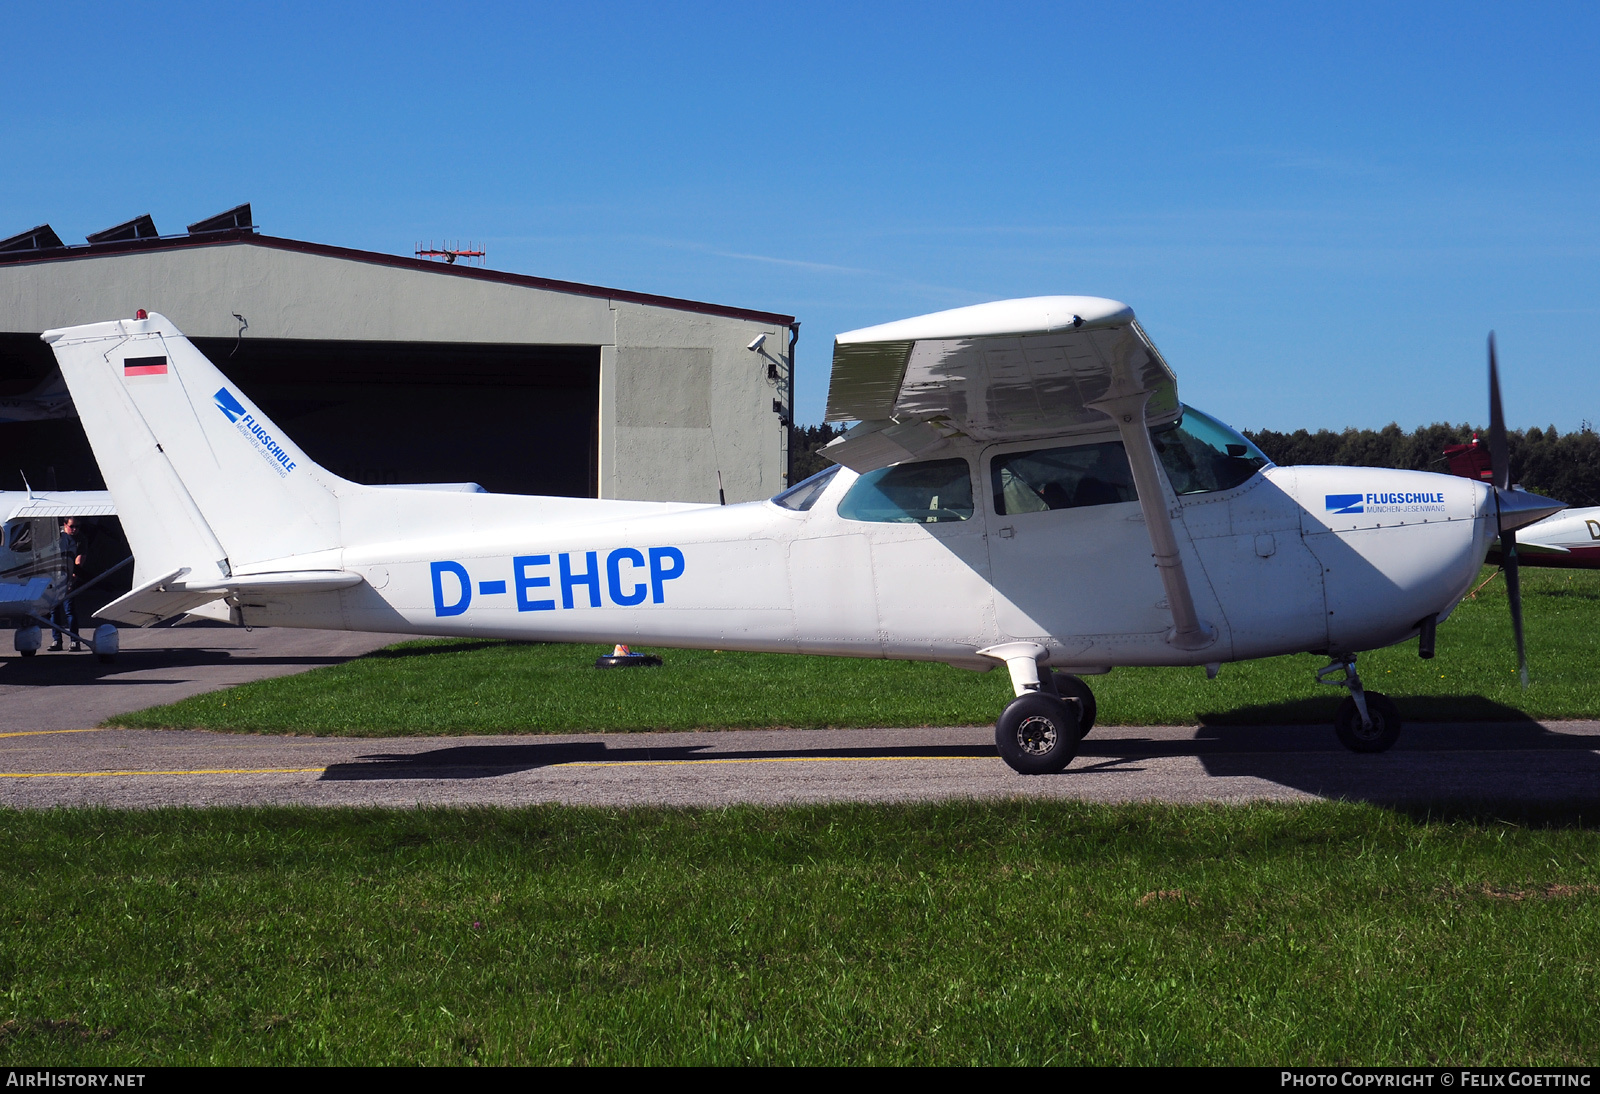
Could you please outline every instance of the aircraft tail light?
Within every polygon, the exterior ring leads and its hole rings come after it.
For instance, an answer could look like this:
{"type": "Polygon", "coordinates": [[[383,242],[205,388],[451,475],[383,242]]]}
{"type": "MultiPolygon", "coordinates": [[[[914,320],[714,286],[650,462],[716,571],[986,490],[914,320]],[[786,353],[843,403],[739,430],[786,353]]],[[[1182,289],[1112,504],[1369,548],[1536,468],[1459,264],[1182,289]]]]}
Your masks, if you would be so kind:
{"type": "Polygon", "coordinates": [[[148,319],[148,314],[146,309],[141,308],[136,311],[135,319],[144,320],[148,319]]]}

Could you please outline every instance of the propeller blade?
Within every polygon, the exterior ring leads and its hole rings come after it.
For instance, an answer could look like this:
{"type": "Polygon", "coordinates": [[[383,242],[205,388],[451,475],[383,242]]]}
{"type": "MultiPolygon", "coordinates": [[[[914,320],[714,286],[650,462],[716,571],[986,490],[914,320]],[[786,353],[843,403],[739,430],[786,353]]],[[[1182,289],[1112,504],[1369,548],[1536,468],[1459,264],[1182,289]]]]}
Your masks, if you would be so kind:
{"type": "Polygon", "coordinates": [[[1495,334],[1491,331],[1488,338],[1490,415],[1489,446],[1498,530],[1501,547],[1502,568],[1505,573],[1521,686],[1525,691],[1529,682],[1523,623],[1519,565],[1515,529],[1528,522],[1520,512],[1508,520],[1506,508],[1517,510],[1531,507],[1509,490],[1510,483],[1508,445],[1499,384],[1495,334]]]}
{"type": "Polygon", "coordinates": [[[1491,331],[1488,338],[1490,419],[1488,443],[1492,470],[1492,485],[1497,491],[1509,488],[1508,446],[1498,376],[1495,334],[1491,331]]]}
{"type": "Polygon", "coordinates": [[[1516,536],[1515,530],[1507,530],[1501,535],[1502,553],[1502,565],[1505,573],[1521,686],[1525,691],[1529,685],[1528,665],[1525,645],[1516,536]]]}

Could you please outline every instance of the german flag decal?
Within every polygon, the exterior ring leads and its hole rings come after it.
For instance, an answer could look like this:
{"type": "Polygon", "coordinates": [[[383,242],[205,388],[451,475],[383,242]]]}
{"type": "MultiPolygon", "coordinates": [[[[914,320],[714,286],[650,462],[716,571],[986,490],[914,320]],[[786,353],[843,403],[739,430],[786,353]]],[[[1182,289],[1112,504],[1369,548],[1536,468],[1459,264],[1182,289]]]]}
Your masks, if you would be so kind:
{"type": "Polygon", "coordinates": [[[126,358],[124,362],[124,377],[133,377],[166,375],[168,371],[168,364],[166,356],[154,356],[150,357],[126,358]]]}

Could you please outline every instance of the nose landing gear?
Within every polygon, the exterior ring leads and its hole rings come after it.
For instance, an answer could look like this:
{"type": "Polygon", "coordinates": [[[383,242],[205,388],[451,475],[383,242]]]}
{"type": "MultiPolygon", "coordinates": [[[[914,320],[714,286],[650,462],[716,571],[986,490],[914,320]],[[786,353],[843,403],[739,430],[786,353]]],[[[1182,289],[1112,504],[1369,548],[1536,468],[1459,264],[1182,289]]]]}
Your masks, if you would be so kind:
{"type": "Polygon", "coordinates": [[[1356,670],[1356,654],[1335,657],[1330,664],[1316,671],[1317,682],[1347,688],[1350,694],[1340,705],[1335,716],[1334,728],[1340,742],[1352,751],[1363,753],[1377,753],[1385,751],[1395,743],[1402,729],[1402,723],[1396,704],[1382,693],[1364,690],[1356,670]],[[1345,678],[1332,680],[1325,678],[1341,671],[1345,678]]]}

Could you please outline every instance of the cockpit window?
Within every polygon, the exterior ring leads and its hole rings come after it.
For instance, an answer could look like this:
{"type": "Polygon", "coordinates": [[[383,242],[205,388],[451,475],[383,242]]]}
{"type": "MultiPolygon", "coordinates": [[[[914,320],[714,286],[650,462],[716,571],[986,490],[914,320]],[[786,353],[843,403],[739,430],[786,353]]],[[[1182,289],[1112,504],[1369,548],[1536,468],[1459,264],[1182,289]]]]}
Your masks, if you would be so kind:
{"type": "Polygon", "coordinates": [[[1122,443],[1108,442],[1007,454],[995,457],[991,464],[991,477],[996,513],[1006,515],[1136,501],[1137,493],[1122,443]]]}
{"type": "Polygon", "coordinates": [[[1244,483],[1263,467],[1272,466],[1266,456],[1238,432],[1206,414],[1185,405],[1183,415],[1177,423],[1152,432],[1152,439],[1175,493],[1181,495],[1227,490],[1244,483]]]}
{"type": "Polygon", "coordinates": [[[856,521],[907,523],[937,523],[969,520],[975,511],[969,465],[965,459],[946,459],[902,464],[867,472],[854,483],[838,505],[839,516],[856,521]]]}
{"type": "Polygon", "coordinates": [[[813,475],[772,498],[772,502],[785,508],[800,512],[809,511],[828,486],[839,467],[835,465],[813,475]]]}

